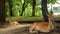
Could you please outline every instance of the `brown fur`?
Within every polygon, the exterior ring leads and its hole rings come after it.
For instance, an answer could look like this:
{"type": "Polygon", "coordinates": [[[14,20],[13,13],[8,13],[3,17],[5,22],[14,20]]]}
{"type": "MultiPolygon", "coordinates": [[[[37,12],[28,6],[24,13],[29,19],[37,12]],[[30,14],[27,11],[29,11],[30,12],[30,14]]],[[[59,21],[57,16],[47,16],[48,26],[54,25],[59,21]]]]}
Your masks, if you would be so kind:
{"type": "Polygon", "coordinates": [[[10,21],[10,23],[9,21],[10,25],[18,25],[20,24],[16,21],[10,21]]]}
{"type": "Polygon", "coordinates": [[[47,14],[49,22],[34,22],[34,23],[30,25],[29,30],[29,32],[34,33],[38,33],[38,31],[41,32],[49,32],[53,30],[54,28],[54,26],[52,22],[53,19],[52,14],[49,14],[48,16],[47,14]]]}
{"type": "Polygon", "coordinates": [[[34,25],[38,26],[39,27],[44,29],[44,28],[48,27],[48,22],[37,22],[33,23],[30,27],[34,25]]]}

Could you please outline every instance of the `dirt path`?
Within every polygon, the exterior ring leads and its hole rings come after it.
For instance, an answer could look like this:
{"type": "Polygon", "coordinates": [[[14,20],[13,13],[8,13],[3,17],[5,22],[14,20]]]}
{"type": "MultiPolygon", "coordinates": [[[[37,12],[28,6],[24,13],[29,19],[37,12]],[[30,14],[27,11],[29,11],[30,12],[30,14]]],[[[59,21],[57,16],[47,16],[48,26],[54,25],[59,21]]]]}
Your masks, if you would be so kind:
{"type": "MultiPolygon", "coordinates": [[[[31,34],[33,33],[29,33],[28,29],[29,28],[25,26],[29,26],[29,24],[25,25],[19,25],[13,26],[6,28],[4,28],[0,29],[0,34],[31,34]]],[[[60,34],[60,27],[57,27],[54,31],[47,33],[37,33],[40,34],[60,34]]]]}

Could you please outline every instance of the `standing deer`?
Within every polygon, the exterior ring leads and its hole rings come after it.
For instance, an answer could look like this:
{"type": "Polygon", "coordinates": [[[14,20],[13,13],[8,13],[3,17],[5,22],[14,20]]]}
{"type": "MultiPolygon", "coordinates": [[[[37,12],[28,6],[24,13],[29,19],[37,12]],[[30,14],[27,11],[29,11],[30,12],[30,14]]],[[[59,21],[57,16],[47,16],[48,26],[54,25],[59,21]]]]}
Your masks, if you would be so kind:
{"type": "Polygon", "coordinates": [[[51,14],[47,14],[48,20],[48,22],[34,22],[34,23],[30,25],[29,30],[30,33],[38,33],[38,31],[41,32],[49,32],[53,30],[54,30],[55,26],[54,24],[55,24],[53,17],[53,15],[51,14]]]}

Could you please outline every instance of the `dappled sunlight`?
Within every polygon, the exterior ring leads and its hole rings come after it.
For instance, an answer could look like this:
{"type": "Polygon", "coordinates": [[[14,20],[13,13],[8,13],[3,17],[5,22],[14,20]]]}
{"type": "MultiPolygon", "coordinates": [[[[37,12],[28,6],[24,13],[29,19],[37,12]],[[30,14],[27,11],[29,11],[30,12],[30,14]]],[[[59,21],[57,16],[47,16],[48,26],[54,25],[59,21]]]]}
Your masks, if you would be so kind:
{"type": "Polygon", "coordinates": [[[0,0],[0,34],[60,34],[60,0],[0,0]],[[34,32],[34,30],[38,32],[37,33],[30,33],[33,31],[34,32]],[[56,27],[54,30],[55,25],[56,27]],[[51,17],[53,16],[54,18],[51,17]],[[48,15],[49,14],[51,15],[48,15]],[[53,14],[54,15],[52,15],[52,14],[53,14]],[[47,22],[46,23],[46,21],[47,21],[47,22]],[[54,24],[55,23],[57,24],[54,24]],[[30,27],[31,27],[31,28],[30,29],[30,27]],[[41,30],[41,31],[40,32],[40,30],[41,30]]]}
{"type": "MultiPolygon", "coordinates": [[[[9,26],[8,28],[4,28],[0,29],[0,34],[31,34],[33,33],[29,33],[28,28],[26,28],[32,24],[21,24],[19,25],[9,26]]],[[[53,32],[50,32],[50,33],[51,34],[59,34],[60,30],[59,31],[60,27],[60,26],[58,26],[53,32]]],[[[57,25],[60,25],[59,22],[57,25]]],[[[41,34],[45,34],[43,33],[38,33],[41,34]]],[[[48,34],[48,33],[45,33],[48,34]]]]}
{"type": "Polygon", "coordinates": [[[5,28],[0,29],[0,31],[12,30],[14,29],[26,27],[30,26],[32,24],[22,24],[18,25],[8,26],[9,27],[5,28]]]}

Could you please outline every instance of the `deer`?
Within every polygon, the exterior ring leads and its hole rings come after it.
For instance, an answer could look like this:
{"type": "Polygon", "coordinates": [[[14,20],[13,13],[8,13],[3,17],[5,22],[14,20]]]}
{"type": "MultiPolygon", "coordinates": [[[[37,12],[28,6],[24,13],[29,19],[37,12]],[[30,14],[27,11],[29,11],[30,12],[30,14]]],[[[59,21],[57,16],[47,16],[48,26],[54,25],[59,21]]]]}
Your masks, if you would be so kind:
{"type": "Polygon", "coordinates": [[[56,25],[55,27],[55,22],[53,16],[53,14],[49,13],[48,15],[47,13],[48,21],[49,22],[36,22],[32,23],[29,27],[29,32],[32,33],[38,33],[38,31],[41,32],[50,32],[55,29],[56,25]]]}
{"type": "Polygon", "coordinates": [[[9,24],[12,25],[18,25],[20,24],[16,21],[9,21],[9,24]]]}
{"type": "Polygon", "coordinates": [[[20,18],[14,19],[16,20],[11,20],[12,18],[11,16],[9,21],[8,19],[8,23],[11,25],[19,25],[21,24],[17,21],[20,20],[20,18]]]}

